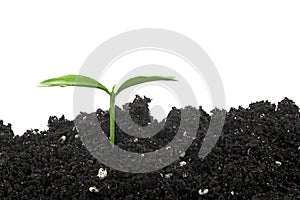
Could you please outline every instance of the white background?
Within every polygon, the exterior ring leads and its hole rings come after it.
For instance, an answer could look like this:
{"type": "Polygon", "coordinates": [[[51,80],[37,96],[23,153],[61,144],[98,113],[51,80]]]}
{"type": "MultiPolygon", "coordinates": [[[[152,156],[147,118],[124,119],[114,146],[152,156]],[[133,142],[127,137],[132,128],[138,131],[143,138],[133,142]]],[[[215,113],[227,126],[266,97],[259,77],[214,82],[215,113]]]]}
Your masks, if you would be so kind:
{"type": "MultiPolygon", "coordinates": [[[[222,79],[225,90],[227,102],[227,108],[242,106],[247,107],[249,103],[267,99],[275,103],[287,97],[293,100],[300,106],[299,84],[300,20],[300,1],[295,1],[257,0],[247,1],[201,1],[197,0],[191,1],[159,0],[143,1],[139,0],[117,1],[45,1],[11,1],[0,2],[0,65],[1,69],[0,84],[0,119],[13,124],[13,128],[16,134],[21,134],[27,129],[33,128],[46,129],[47,121],[50,115],[60,116],[64,113],[68,119],[73,119],[73,88],[37,88],[38,83],[45,79],[72,73],[76,74],[89,54],[104,41],[120,33],[140,28],[160,28],[172,30],[183,34],[195,41],[206,51],[216,65],[222,79]]],[[[159,99],[160,95],[146,87],[136,92],[142,95],[147,94],[166,109],[173,105],[177,105],[172,95],[166,92],[163,99],[159,99]]],[[[161,62],[178,63],[161,55],[153,55],[149,54],[121,61],[124,68],[135,62],[142,63],[146,57],[157,64],[161,62]]],[[[191,81],[199,82],[198,98],[200,103],[208,111],[212,108],[206,92],[201,87],[203,81],[200,77],[191,81]]],[[[111,70],[101,82],[110,88],[122,75],[118,70],[111,70]]],[[[95,107],[102,107],[107,109],[107,97],[99,93],[95,107]]]]}

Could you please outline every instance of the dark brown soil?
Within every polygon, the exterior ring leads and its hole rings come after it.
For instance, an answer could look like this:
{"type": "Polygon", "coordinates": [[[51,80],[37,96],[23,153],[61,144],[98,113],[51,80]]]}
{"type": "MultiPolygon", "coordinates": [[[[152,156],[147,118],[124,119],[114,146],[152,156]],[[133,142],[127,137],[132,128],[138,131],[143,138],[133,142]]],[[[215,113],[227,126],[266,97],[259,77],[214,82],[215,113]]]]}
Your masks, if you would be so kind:
{"type": "MultiPolygon", "coordinates": [[[[81,140],[76,136],[77,132],[74,126],[74,122],[64,118],[50,117],[47,131],[32,130],[28,131],[22,136],[14,135],[10,124],[6,125],[0,120],[0,199],[144,199],[251,199],[255,200],[266,199],[279,200],[286,199],[300,199],[300,117],[299,108],[290,100],[286,98],[276,105],[267,101],[263,101],[250,104],[248,108],[231,109],[227,114],[225,125],[222,134],[213,150],[202,161],[198,156],[199,149],[208,127],[211,115],[207,114],[200,106],[200,124],[196,138],[186,153],[170,166],[155,172],[144,174],[134,174],[117,171],[101,164],[90,154],[82,144],[81,140]],[[101,181],[97,176],[99,168],[107,169],[108,173],[107,177],[101,181]],[[100,191],[96,192],[89,191],[93,185],[100,191]],[[208,194],[199,195],[200,188],[202,192],[207,188],[208,194]],[[187,163],[183,166],[179,166],[182,161],[187,163]],[[62,136],[66,137],[65,141],[60,140],[62,136]]],[[[155,141],[155,145],[149,145],[148,139],[139,139],[137,143],[132,141],[132,137],[124,133],[117,127],[116,132],[117,145],[127,150],[138,152],[148,152],[164,147],[175,135],[179,125],[181,109],[173,108],[168,115],[164,128],[157,134],[150,139],[155,141]]],[[[148,103],[150,99],[137,97],[134,102],[125,105],[122,109],[129,109],[131,117],[135,123],[145,126],[152,120],[155,125],[160,124],[149,115],[148,103]]],[[[98,109],[97,115],[107,135],[109,131],[109,112],[98,109]]],[[[83,112],[80,117],[89,115],[83,112]]],[[[190,110],[194,109],[184,108],[190,110]]]]}

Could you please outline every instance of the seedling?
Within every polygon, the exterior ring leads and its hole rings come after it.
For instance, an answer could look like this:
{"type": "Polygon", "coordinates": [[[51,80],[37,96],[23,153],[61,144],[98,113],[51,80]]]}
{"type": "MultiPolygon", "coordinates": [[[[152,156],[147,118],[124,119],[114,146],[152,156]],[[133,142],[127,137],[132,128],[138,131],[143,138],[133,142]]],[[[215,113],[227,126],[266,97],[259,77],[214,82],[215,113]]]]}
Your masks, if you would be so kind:
{"type": "Polygon", "coordinates": [[[75,86],[95,88],[105,91],[110,97],[110,110],[109,108],[110,114],[110,141],[113,146],[115,143],[115,123],[114,119],[115,109],[115,99],[118,94],[125,89],[142,83],[154,81],[175,81],[177,80],[173,77],[153,76],[139,76],[131,78],[122,83],[119,88],[115,91],[115,89],[116,85],[113,86],[111,91],[110,91],[103,85],[97,81],[89,77],[84,76],[80,75],[69,75],[63,76],[56,78],[52,78],[41,82],[40,85],[42,87],[47,87],[58,86],[62,87],[71,86],[75,86]]]}

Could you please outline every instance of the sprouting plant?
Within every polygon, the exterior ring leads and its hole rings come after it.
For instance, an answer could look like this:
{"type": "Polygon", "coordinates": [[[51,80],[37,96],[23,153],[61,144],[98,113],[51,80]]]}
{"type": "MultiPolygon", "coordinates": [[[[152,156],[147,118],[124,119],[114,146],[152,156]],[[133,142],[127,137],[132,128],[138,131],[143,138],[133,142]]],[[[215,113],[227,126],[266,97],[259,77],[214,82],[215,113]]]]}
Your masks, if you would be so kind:
{"type": "Polygon", "coordinates": [[[61,86],[59,87],[74,86],[87,87],[100,89],[106,92],[110,97],[110,110],[109,108],[110,114],[110,141],[113,146],[115,142],[115,122],[114,118],[115,110],[115,99],[118,94],[125,89],[142,83],[154,81],[162,81],[160,80],[169,81],[175,81],[177,80],[173,77],[153,76],[139,76],[131,78],[122,83],[116,92],[115,89],[116,85],[113,86],[111,91],[110,91],[103,85],[97,81],[89,77],[84,76],[80,75],[76,75],[70,74],[72,75],[60,76],[62,77],[48,79],[40,83],[40,87],[44,87],[61,86]]]}

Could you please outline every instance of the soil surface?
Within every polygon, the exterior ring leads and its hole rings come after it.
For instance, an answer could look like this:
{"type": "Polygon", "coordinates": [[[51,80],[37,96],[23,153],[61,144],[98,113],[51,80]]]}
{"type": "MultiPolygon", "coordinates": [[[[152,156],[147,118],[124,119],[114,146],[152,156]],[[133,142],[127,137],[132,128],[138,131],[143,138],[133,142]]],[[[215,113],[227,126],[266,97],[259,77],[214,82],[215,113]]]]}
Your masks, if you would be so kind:
{"type": "MultiPolygon", "coordinates": [[[[47,131],[29,130],[21,136],[14,135],[10,124],[6,125],[0,120],[0,199],[144,199],[246,199],[259,200],[264,199],[293,200],[300,199],[300,116],[299,109],[292,100],[285,98],[276,105],[267,101],[263,101],[250,104],[248,108],[229,109],[222,134],[213,150],[203,159],[198,158],[198,153],[207,130],[212,115],[207,114],[201,107],[197,109],[189,107],[183,108],[192,114],[189,120],[193,120],[195,109],[200,113],[200,122],[196,137],[191,146],[172,164],[158,171],[142,174],[136,174],[121,172],[107,167],[94,158],[85,147],[79,137],[73,121],[68,120],[63,117],[58,118],[54,116],[49,118],[47,131]],[[102,178],[97,177],[100,167],[104,170],[102,178]]],[[[120,128],[116,127],[116,145],[129,151],[138,152],[149,152],[166,147],[178,130],[182,109],[173,108],[164,122],[158,122],[150,115],[148,107],[150,99],[137,96],[134,101],[123,106],[119,111],[128,110],[133,121],[141,126],[151,124],[155,127],[165,123],[162,130],[151,138],[135,138],[122,132],[120,128]]],[[[105,133],[109,135],[109,113],[100,109],[96,112],[98,118],[105,133]]],[[[82,113],[77,117],[87,117],[92,114],[82,113]]],[[[218,112],[217,108],[213,113],[218,112]]]]}

